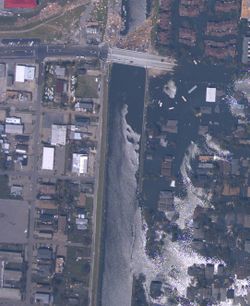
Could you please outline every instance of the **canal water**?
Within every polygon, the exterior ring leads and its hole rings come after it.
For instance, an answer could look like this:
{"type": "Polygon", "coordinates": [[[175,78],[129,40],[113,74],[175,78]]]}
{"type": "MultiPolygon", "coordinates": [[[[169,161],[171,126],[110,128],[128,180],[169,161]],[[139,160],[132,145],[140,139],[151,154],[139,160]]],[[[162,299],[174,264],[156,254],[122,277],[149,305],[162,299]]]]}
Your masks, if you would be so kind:
{"type": "Polygon", "coordinates": [[[112,69],[109,94],[109,106],[108,147],[107,170],[105,189],[106,194],[105,205],[106,209],[105,232],[105,247],[104,268],[102,284],[102,306],[130,306],[131,302],[133,275],[133,266],[132,261],[135,229],[136,223],[135,217],[138,207],[136,194],[137,190],[137,181],[136,176],[139,164],[139,150],[142,125],[143,107],[144,102],[145,70],[140,68],[114,64],[112,69]]]}

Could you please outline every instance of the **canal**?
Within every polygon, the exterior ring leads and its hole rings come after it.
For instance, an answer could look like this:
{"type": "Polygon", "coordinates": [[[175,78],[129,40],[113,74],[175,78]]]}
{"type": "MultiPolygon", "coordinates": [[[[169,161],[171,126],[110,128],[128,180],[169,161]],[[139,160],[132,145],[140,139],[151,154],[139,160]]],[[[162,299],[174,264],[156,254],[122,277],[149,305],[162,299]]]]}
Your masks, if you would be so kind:
{"type": "Polygon", "coordinates": [[[115,306],[120,305],[127,306],[131,305],[132,286],[133,280],[133,262],[132,258],[134,242],[135,222],[135,216],[138,208],[137,195],[137,173],[139,165],[139,155],[143,116],[143,112],[145,85],[145,69],[116,64],[112,67],[109,91],[108,130],[108,149],[106,169],[105,192],[105,216],[104,225],[105,229],[103,237],[104,243],[103,269],[101,306],[115,306]]]}

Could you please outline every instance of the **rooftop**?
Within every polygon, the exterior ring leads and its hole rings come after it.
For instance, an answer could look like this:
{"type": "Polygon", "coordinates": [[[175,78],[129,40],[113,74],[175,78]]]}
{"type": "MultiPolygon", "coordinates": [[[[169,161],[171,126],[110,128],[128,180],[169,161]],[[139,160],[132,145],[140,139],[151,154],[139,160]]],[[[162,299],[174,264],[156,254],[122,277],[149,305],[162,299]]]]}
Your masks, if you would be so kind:
{"type": "Polygon", "coordinates": [[[35,74],[35,67],[29,66],[20,65],[16,65],[15,77],[15,81],[18,82],[25,82],[23,81],[27,80],[29,81],[34,80],[35,74]]]}
{"type": "Polygon", "coordinates": [[[67,129],[66,125],[57,125],[53,124],[52,126],[51,143],[53,145],[65,145],[66,143],[66,135],[67,129]]]}
{"type": "Polygon", "coordinates": [[[75,153],[73,154],[72,163],[72,171],[73,173],[82,174],[87,174],[88,162],[88,156],[85,154],[79,154],[75,153]]]}
{"type": "Polygon", "coordinates": [[[249,19],[250,17],[250,0],[242,0],[241,14],[241,18],[245,19],[249,19]]]}
{"type": "Polygon", "coordinates": [[[53,170],[54,166],[54,148],[52,147],[44,147],[43,150],[42,167],[43,170],[53,170]]]}
{"type": "Polygon", "coordinates": [[[37,4],[37,1],[35,0],[5,0],[4,3],[4,8],[9,9],[13,8],[13,9],[17,8],[16,9],[20,8],[25,9],[31,9],[36,8],[37,4]]]}

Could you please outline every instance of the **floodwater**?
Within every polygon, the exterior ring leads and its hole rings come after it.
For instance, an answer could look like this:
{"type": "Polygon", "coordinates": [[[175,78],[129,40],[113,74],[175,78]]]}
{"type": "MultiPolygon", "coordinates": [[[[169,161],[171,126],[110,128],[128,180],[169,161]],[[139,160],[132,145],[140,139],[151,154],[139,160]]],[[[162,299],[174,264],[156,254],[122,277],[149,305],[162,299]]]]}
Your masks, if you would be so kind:
{"type": "MultiPolygon", "coordinates": [[[[161,255],[149,256],[146,249],[147,225],[144,219],[144,215],[138,205],[137,188],[137,182],[144,96],[145,76],[145,69],[119,65],[114,65],[112,70],[109,97],[109,118],[108,151],[105,205],[105,233],[104,237],[105,247],[103,268],[101,306],[131,306],[133,276],[137,277],[142,273],[145,277],[144,289],[148,304],[156,302],[160,305],[169,305],[167,294],[163,295],[161,300],[153,301],[149,295],[150,281],[161,278],[167,283],[166,293],[171,288],[181,298],[185,299],[184,305],[195,305],[185,300],[186,290],[191,280],[187,273],[188,267],[194,264],[219,263],[218,259],[202,256],[192,249],[191,239],[184,240],[180,239],[173,241],[171,236],[165,236],[161,255]]],[[[179,219],[175,222],[181,230],[187,230],[194,210],[197,205],[204,206],[210,205],[206,190],[197,189],[192,183],[192,161],[199,152],[212,152],[220,158],[224,158],[227,154],[211,140],[222,134],[230,133],[233,129],[237,120],[230,112],[229,102],[223,100],[219,103],[205,103],[206,86],[215,87],[224,94],[232,76],[228,71],[215,67],[189,66],[178,69],[173,75],[152,78],[150,84],[150,103],[147,114],[147,128],[152,129],[157,134],[162,124],[168,120],[178,120],[178,134],[167,134],[166,145],[161,145],[158,137],[153,148],[149,146],[147,141],[146,156],[151,155],[149,159],[145,158],[144,169],[144,180],[142,196],[143,209],[152,213],[156,212],[159,191],[169,189],[166,180],[159,176],[161,161],[165,155],[174,155],[173,170],[173,176],[176,181],[175,207],[179,214],[179,219]],[[163,87],[172,78],[177,90],[174,98],[168,97],[163,91],[163,87]],[[211,138],[199,134],[199,126],[208,126],[211,138]],[[205,106],[210,108],[211,115],[205,113],[201,116],[196,116],[205,106]],[[198,86],[191,94],[187,93],[194,85],[198,86]],[[186,102],[182,99],[182,95],[186,98],[186,102]]]]}

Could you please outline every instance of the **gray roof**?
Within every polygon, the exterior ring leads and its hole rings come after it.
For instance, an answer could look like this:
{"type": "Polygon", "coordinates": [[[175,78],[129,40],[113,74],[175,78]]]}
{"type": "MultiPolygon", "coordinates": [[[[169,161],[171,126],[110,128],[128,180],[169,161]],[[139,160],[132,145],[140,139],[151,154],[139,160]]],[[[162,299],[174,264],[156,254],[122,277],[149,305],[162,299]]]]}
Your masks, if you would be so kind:
{"type": "Polygon", "coordinates": [[[5,132],[11,134],[23,134],[23,124],[6,124],[5,127],[5,132]]]}
{"type": "Polygon", "coordinates": [[[249,62],[250,56],[248,49],[248,47],[250,44],[250,37],[245,37],[243,38],[242,53],[242,63],[247,64],[249,62]]]}

